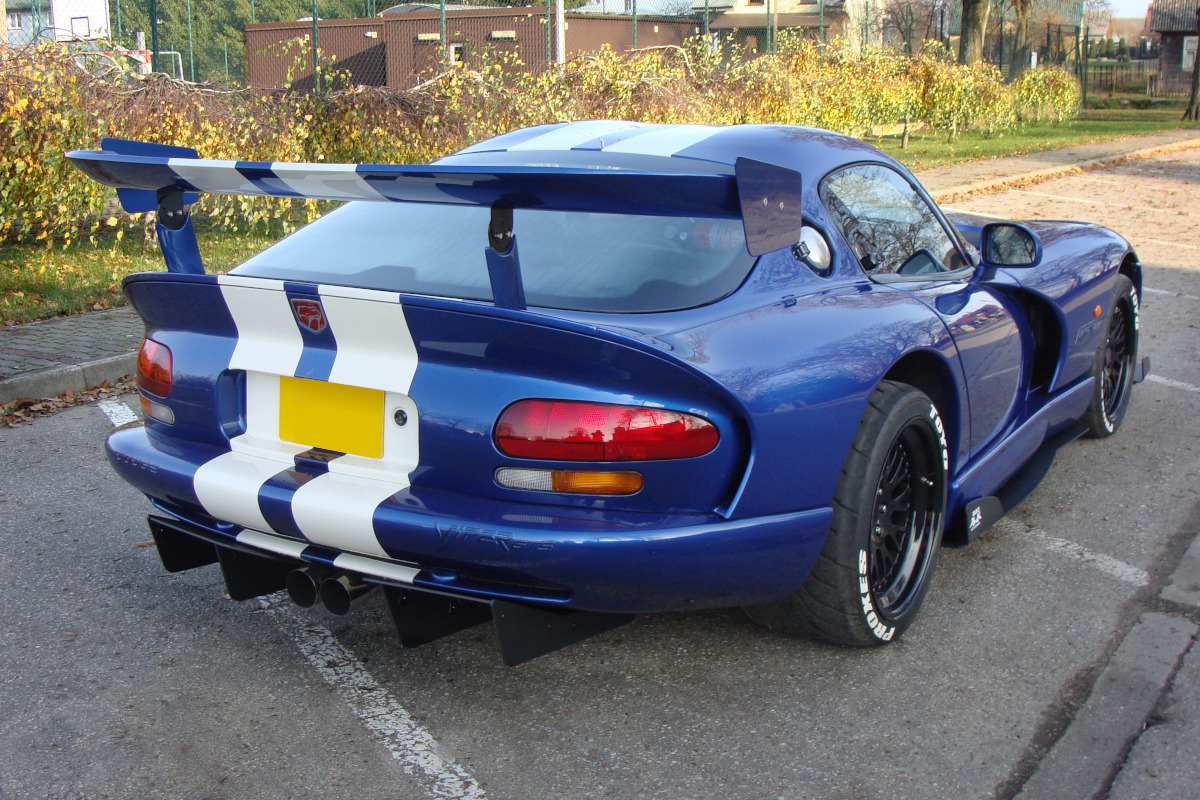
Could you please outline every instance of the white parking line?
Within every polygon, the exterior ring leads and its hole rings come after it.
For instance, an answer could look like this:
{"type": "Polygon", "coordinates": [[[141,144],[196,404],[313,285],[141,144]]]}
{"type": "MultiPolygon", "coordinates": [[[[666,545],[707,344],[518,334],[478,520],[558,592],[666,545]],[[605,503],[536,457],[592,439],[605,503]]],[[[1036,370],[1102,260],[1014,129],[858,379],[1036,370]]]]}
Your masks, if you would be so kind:
{"type": "Polygon", "coordinates": [[[365,668],[363,664],[324,627],[303,619],[280,592],[260,599],[261,606],[293,639],[302,653],[326,683],[330,685],[401,764],[407,774],[432,780],[431,794],[437,797],[467,800],[485,800],[485,794],[473,777],[463,768],[439,754],[437,742],[365,668]]]}
{"type": "Polygon", "coordinates": [[[1074,542],[1051,535],[1036,529],[1028,529],[1016,521],[1002,520],[993,527],[1002,533],[1029,538],[1052,552],[1072,558],[1085,563],[1117,579],[1135,586],[1142,586],[1149,582],[1149,576],[1146,571],[1102,553],[1095,553],[1074,542]]]}
{"type": "Polygon", "coordinates": [[[942,211],[948,213],[958,213],[971,215],[990,219],[1003,220],[1007,220],[1011,218],[969,209],[959,208],[947,206],[941,206],[942,211]]]}
{"type": "Polygon", "coordinates": [[[1114,202],[1085,199],[1027,190],[1015,189],[1009,189],[1010,192],[1076,203],[1110,206],[1139,211],[1168,214],[1179,216],[1193,216],[1181,210],[1155,208],[1141,205],[1136,205],[1126,202],[1114,202]]]}
{"type": "MultiPolygon", "coordinates": [[[[483,790],[466,770],[438,754],[438,743],[367,670],[364,665],[323,626],[304,620],[288,603],[281,592],[260,599],[260,605],[292,638],[304,656],[327,684],[333,688],[370,731],[402,765],[406,774],[433,782],[428,788],[430,795],[453,800],[487,800],[483,790]]],[[[118,399],[104,399],[96,404],[116,427],[139,418],[130,408],[118,399]]]]}
{"type": "MultiPolygon", "coordinates": [[[[1147,293],[1169,296],[1196,301],[1200,301],[1200,297],[1172,291],[1143,287],[1143,291],[1147,293]]],[[[1192,248],[1195,249],[1200,249],[1200,248],[1192,248]]]]}
{"type": "Polygon", "coordinates": [[[1073,177],[1077,180],[1121,186],[1127,189],[1129,184],[1125,182],[1099,178],[1086,175],[1078,175],[1073,177]]]}
{"type": "Polygon", "coordinates": [[[1193,245],[1183,244],[1150,238],[1139,238],[1139,243],[1143,242],[1157,244],[1157,245],[1194,250],[1200,249],[1200,247],[1193,245]]]}
{"type": "Polygon", "coordinates": [[[124,403],[117,399],[109,398],[98,401],[97,405],[100,409],[109,419],[114,427],[118,427],[125,424],[138,420],[139,416],[124,403]]]}
{"type": "Polygon", "coordinates": [[[1145,377],[1146,381],[1155,383],[1169,387],[1195,393],[1200,393],[1200,387],[1152,374],[1145,377]]]}

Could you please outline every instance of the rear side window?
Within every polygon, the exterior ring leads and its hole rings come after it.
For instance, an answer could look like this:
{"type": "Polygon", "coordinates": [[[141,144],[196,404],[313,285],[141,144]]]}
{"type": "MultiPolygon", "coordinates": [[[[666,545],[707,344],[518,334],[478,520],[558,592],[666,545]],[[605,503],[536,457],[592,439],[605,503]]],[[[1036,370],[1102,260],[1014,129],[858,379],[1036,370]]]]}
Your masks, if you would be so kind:
{"type": "MultiPolygon", "coordinates": [[[[645,216],[517,209],[514,214],[514,228],[527,302],[532,306],[591,311],[644,312],[681,309],[713,302],[738,288],[756,261],[746,250],[741,220],[645,216]]],[[[485,257],[490,210],[484,207],[429,204],[351,202],[300,230],[239,266],[232,274],[488,301],[492,299],[485,257]]]]}
{"type": "Polygon", "coordinates": [[[883,165],[863,164],[848,167],[830,174],[821,182],[819,190],[822,201],[837,223],[863,269],[869,274],[922,274],[957,270],[966,265],[954,243],[930,207],[911,184],[895,171],[883,165]]]}

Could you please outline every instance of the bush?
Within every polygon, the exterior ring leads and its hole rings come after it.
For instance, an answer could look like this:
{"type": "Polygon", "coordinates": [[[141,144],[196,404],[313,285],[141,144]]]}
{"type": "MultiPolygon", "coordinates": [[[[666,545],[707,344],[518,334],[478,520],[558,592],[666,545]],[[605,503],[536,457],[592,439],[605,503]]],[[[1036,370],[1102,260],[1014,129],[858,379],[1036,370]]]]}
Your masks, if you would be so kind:
{"type": "MultiPolygon", "coordinates": [[[[1023,120],[1062,119],[1078,110],[1079,89],[1071,75],[1051,66],[1028,71],[1009,87],[991,65],[958,66],[938,44],[911,58],[869,48],[857,53],[843,43],[824,46],[786,31],[780,34],[777,54],[754,58],[713,50],[700,38],[679,47],[649,48],[631,53],[600,52],[581,55],[559,70],[532,73],[511,54],[491,54],[477,70],[459,65],[406,92],[350,85],[332,69],[324,93],[224,91],[181,83],[159,75],[138,81],[119,71],[85,68],[56,44],[10,52],[0,63],[0,239],[67,242],[108,227],[124,228],[108,191],[71,167],[62,154],[67,150],[93,148],[104,135],[194,147],[203,157],[265,161],[338,161],[368,163],[422,163],[479,140],[520,127],[569,119],[614,118],[660,122],[805,124],[860,136],[887,126],[921,122],[951,138],[961,129],[1003,130],[1023,120]]],[[[215,225],[234,229],[287,230],[318,215],[324,203],[204,195],[198,210],[215,225]]]]}

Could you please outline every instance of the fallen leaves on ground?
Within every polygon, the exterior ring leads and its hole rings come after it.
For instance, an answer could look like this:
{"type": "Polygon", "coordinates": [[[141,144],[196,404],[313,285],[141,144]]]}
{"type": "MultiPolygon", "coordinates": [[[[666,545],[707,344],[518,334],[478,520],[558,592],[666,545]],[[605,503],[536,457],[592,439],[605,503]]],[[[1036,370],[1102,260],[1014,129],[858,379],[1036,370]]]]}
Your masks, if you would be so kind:
{"type": "Polygon", "coordinates": [[[108,381],[83,392],[76,392],[69,388],[58,396],[38,399],[22,398],[0,405],[0,417],[5,427],[15,427],[39,417],[48,416],[65,408],[102,399],[118,396],[136,390],[135,379],[128,378],[111,385],[108,381]]]}

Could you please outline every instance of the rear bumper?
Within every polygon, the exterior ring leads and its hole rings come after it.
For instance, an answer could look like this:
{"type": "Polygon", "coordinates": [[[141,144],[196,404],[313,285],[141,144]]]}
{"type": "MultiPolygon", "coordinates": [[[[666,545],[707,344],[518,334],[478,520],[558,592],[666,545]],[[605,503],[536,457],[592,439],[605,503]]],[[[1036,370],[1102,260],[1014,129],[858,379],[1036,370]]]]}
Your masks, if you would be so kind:
{"type": "Polygon", "coordinates": [[[596,612],[635,613],[747,605],[781,597],[795,590],[806,578],[824,542],[832,514],[829,508],[729,521],[713,514],[655,514],[601,511],[481,499],[444,491],[407,487],[377,505],[370,521],[383,556],[317,545],[298,535],[244,528],[209,516],[199,501],[191,483],[199,467],[221,453],[156,446],[142,426],[129,426],[111,433],[106,449],[115,470],[165,511],[202,531],[208,540],[281,558],[327,564],[389,584],[406,585],[479,599],[501,599],[596,612]]]}

